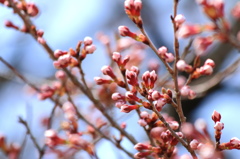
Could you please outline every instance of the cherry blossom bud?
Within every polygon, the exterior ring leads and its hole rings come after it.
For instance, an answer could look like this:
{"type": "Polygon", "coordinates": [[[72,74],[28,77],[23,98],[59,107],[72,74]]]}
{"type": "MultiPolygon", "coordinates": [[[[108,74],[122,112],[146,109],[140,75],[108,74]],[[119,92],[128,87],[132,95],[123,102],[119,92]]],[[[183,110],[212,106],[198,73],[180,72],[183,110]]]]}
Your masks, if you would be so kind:
{"type": "Polygon", "coordinates": [[[178,69],[178,70],[182,71],[191,72],[193,68],[191,68],[193,67],[189,65],[183,60],[179,60],[176,65],[178,69]]]}
{"type": "Polygon", "coordinates": [[[188,95],[190,91],[190,87],[188,86],[183,86],[180,91],[182,96],[188,96],[188,95]]]}
{"type": "Polygon", "coordinates": [[[134,72],[138,75],[139,75],[139,71],[140,72],[138,67],[137,66],[133,66],[129,69],[134,72]]]}
{"type": "Polygon", "coordinates": [[[38,37],[37,40],[40,44],[46,44],[46,42],[42,37],[38,37]]]}
{"type": "Polygon", "coordinates": [[[138,122],[139,125],[143,127],[147,125],[147,122],[143,119],[139,119],[138,122]]]}
{"type": "Polygon", "coordinates": [[[85,49],[88,54],[92,54],[96,49],[96,46],[92,44],[91,45],[87,45],[85,48],[85,49]]]}
{"type": "Polygon", "coordinates": [[[101,69],[101,70],[104,75],[108,75],[109,76],[113,79],[116,79],[116,77],[111,67],[109,66],[103,66],[101,69]]]}
{"type": "Polygon", "coordinates": [[[128,90],[125,94],[126,98],[131,99],[129,100],[133,100],[138,102],[142,102],[142,100],[137,97],[133,92],[129,91],[128,90]]]}
{"type": "Polygon", "coordinates": [[[185,18],[182,14],[180,14],[176,15],[176,17],[174,19],[174,20],[177,24],[179,26],[184,23],[186,19],[185,18]]]}
{"type": "Polygon", "coordinates": [[[94,42],[93,41],[91,37],[88,36],[84,38],[83,42],[85,46],[90,45],[94,42]]]}
{"type": "Polygon", "coordinates": [[[165,132],[165,128],[161,127],[155,127],[153,128],[152,128],[150,132],[150,136],[155,139],[161,139],[161,134],[164,130],[165,132]]]}
{"type": "Polygon", "coordinates": [[[122,105],[126,104],[126,101],[124,100],[118,100],[115,104],[116,107],[120,109],[122,105]]]}
{"type": "Polygon", "coordinates": [[[195,49],[196,54],[202,56],[200,55],[204,55],[204,54],[207,49],[213,42],[214,38],[210,36],[208,37],[198,37],[194,39],[193,44],[193,45],[195,49]]]}
{"type": "Polygon", "coordinates": [[[199,68],[201,69],[199,70],[200,74],[205,75],[211,75],[213,73],[213,69],[212,66],[208,65],[205,65],[199,68]]]}
{"type": "Polygon", "coordinates": [[[153,100],[157,100],[163,97],[158,91],[153,91],[151,95],[151,97],[153,100]]]}
{"type": "Polygon", "coordinates": [[[114,62],[115,61],[119,66],[121,62],[121,54],[118,52],[113,52],[112,58],[114,62]]]}
{"type": "Polygon", "coordinates": [[[151,151],[145,151],[143,152],[139,152],[134,155],[134,158],[138,159],[142,159],[146,157],[152,153],[151,151]]]}
{"type": "Polygon", "coordinates": [[[240,141],[237,137],[233,137],[232,139],[231,137],[230,143],[234,146],[235,146],[239,147],[240,145],[240,141]]]}
{"type": "Polygon", "coordinates": [[[179,127],[179,123],[176,121],[169,121],[168,123],[170,127],[174,130],[177,130],[179,127]]]}
{"type": "Polygon", "coordinates": [[[142,8],[142,1],[140,0],[134,0],[134,4],[135,10],[141,10],[142,8]]]}
{"type": "Polygon", "coordinates": [[[199,142],[195,139],[194,139],[190,142],[190,146],[193,150],[197,150],[198,148],[199,142]]]}
{"type": "Polygon", "coordinates": [[[188,99],[193,99],[197,97],[195,96],[197,96],[195,91],[191,90],[190,90],[188,94],[188,99]]]}
{"type": "Polygon", "coordinates": [[[158,50],[158,54],[161,56],[167,53],[167,48],[164,46],[160,47],[158,50]]]}
{"type": "Polygon", "coordinates": [[[216,122],[220,122],[221,118],[221,114],[219,113],[215,110],[214,110],[212,115],[212,119],[216,124],[216,122]]]}
{"type": "Polygon", "coordinates": [[[15,25],[10,21],[5,21],[5,26],[11,28],[13,28],[17,30],[19,29],[19,27],[15,25]]]}
{"type": "Polygon", "coordinates": [[[57,59],[58,58],[63,55],[68,53],[64,51],[64,52],[58,49],[54,51],[54,55],[57,59]]]}
{"type": "Polygon", "coordinates": [[[26,6],[27,12],[29,16],[33,17],[37,15],[38,15],[39,11],[37,6],[33,3],[32,2],[28,2],[26,6]]]}
{"type": "Polygon", "coordinates": [[[158,111],[161,111],[163,106],[167,103],[165,99],[163,98],[161,98],[156,101],[154,101],[154,105],[158,111]]]}
{"type": "Polygon", "coordinates": [[[139,108],[139,105],[129,105],[125,104],[121,106],[121,112],[128,113],[131,111],[139,108]]]}
{"type": "Polygon", "coordinates": [[[105,84],[109,84],[113,82],[112,80],[108,79],[104,79],[100,77],[94,77],[94,82],[95,80],[96,84],[100,85],[105,84]]]}
{"type": "Polygon", "coordinates": [[[138,143],[134,146],[134,150],[135,149],[139,151],[144,150],[148,150],[152,148],[152,146],[148,144],[138,143]]]}
{"type": "Polygon", "coordinates": [[[125,26],[120,26],[118,27],[119,33],[121,36],[129,36],[130,32],[129,28],[125,26]]]}
{"type": "Polygon", "coordinates": [[[186,25],[182,25],[179,29],[177,33],[178,37],[181,38],[187,38],[191,36],[196,35],[202,32],[202,29],[200,25],[188,25],[184,24],[186,25]]]}
{"type": "Polygon", "coordinates": [[[130,57],[131,56],[127,55],[123,58],[121,66],[122,65],[123,66],[127,66],[125,65],[129,62],[130,58],[130,57]]]}
{"type": "Polygon", "coordinates": [[[42,37],[44,33],[44,31],[42,30],[37,30],[37,35],[38,37],[42,37]]]}
{"type": "Polygon", "coordinates": [[[213,69],[215,66],[215,62],[211,59],[207,59],[204,64],[204,65],[208,65],[212,67],[213,69]]]}
{"type": "Polygon", "coordinates": [[[175,58],[173,54],[171,53],[167,53],[165,54],[166,58],[166,61],[170,63],[174,61],[175,58]]]}
{"type": "Polygon", "coordinates": [[[146,119],[150,117],[150,115],[147,111],[143,111],[140,113],[140,117],[144,119],[146,119]]]}
{"type": "Polygon", "coordinates": [[[59,70],[55,73],[55,77],[60,80],[65,80],[66,79],[66,75],[64,71],[60,70],[59,70]]]}
{"type": "Polygon", "coordinates": [[[220,122],[217,121],[214,126],[214,129],[218,131],[220,131],[224,129],[224,123],[220,122]]]}
{"type": "Polygon", "coordinates": [[[126,70],[126,74],[125,72],[127,80],[127,81],[130,85],[134,86],[138,85],[138,80],[137,73],[133,71],[126,70]]]}
{"type": "Polygon", "coordinates": [[[113,93],[111,97],[114,101],[123,100],[125,99],[125,97],[119,93],[117,92],[115,93],[113,93]]]}

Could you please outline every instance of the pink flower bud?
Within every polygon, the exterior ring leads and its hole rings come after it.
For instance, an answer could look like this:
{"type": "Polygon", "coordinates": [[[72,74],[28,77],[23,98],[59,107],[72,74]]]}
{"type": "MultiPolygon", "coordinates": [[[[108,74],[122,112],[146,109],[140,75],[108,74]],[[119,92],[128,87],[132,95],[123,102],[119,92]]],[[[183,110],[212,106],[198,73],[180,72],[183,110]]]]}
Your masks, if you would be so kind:
{"type": "Polygon", "coordinates": [[[174,130],[177,130],[179,127],[179,123],[176,121],[169,121],[168,123],[170,127],[174,130]]]}
{"type": "Polygon", "coordinates": [[[135,10],[141,10],[142,8],[142,1],[140,0],[135,0],[134,3],[135,10]]]}
{"type": "Polygon", "coordinates": [[[133,71],[126,70],[126,74],[125,72],[127,80],[127,81],[130,85],[134,86],[138,85],[138,80],[137,73],[133,71]]]}
{"type": "Polygon", "coordinates": [[[224,123],[220,122],[217,121],[214,126],[214,129],[218,131],[220,131],[224,129],[224,123]]]}
{"type": "Polygon", "coordinates": [[[212,115],[212,119],[216,124],[216,122],[220,122],[221,118],[221,114],[219,113],[215,110],[214,110],[212,115]]]}
{"type": "Polygon", "coordinates": [[[232,137],[234,138],[231,138],[230,143],[234,146],[238,146],[239,148],[240,144],[240,140],[236,137],[232,137]]]}
{"type": "Polygon", "coordinates": [[[185,18],[182,14],[180,14],[176,15],[176,17],[174,19],[178,26],[184,23],[186,19],[185,18]]]}
{"type": "Polygon", "coordinates": [[[171,53],[167,53],[165,54],[166,58],[166,61],[170,63],[174,61],[175,58],[173,54],[171,53]]]}
{"type": "Polygon", "coordinates": [[[113,79],[116,79],[116,77],[111,67],[109,66],[103,66],[101,69],[101,70],[104,75],[108,75],[109,76],[113,79]]]}
{"type": "Polygon", "coordinates": [[[200,25],[182,25],[179,29],[177,33],[178,37],[181,38],[187,38],[194,35],[198,34],[202,32],[202,29],[200,25]]]}
{"type": "Polygon", "coordinates": [[[112,83],[112,80],[108,79],[104,79],[100,77],[94,77],[94,82],[95,80],[96,84],[100,85],[104,84],[108,84],[112,83]]]}
{"type": "Polygon", "coordinates": [[[60,80],[65,80],[66,79],[66,75],[64,71],[60,70],[59,70],[55,73],[55,77],[60,80]]]}
{"type": "Polygon", "coordinates": [[[15,25],[10,21],[5,21],[5,26],[11,28],[13,28],[17,30],[20,28],[15,25]]]}
{"type": "Polygon", "coordinates": [[[159,55],[162,56],[167,53],[167,48],[164,46],[163,46],[159,48],[158,51],[159,55]]]}
{"type": "Polygon", "coordinates": [[[134,72],[138,75],[139,75],[139,71],[140,72],[138,67],[137,66],[133,66],[129,69],[134,72]]]}
{"type": "Polygon", "coordinates": [[[88,37],[85,37],[83,42],[85,46],[90,45],[94,42],[93,41],[91,37],[87,36],[88,37]]]}
{"type": "Polygon", "coordinates": [[[154,101],[154,105],[158,111],[161,111],[163,106],[166,104],[166,100],[163,98],[161,98],[156,101],[154,101]]]}
{"type": "Polygon", "coordinates": [[[161,134],[164,130],[165,132],[165,128],[161,127],[155,127],[153,128],[152,128],[150,132],[150,136],[155,139],[161,139],[161,134]]]}
{"type": "Polygon", "coordinates": [[[29,16],[33,17],[37,15],[38,15],[39,11],[37,6],[33,3],[32,2],[28,2],[26,6],[27,12],[29,16]]]}
{"type": "Polygon", "coordinates": [[[58,58],[63,55],[68,53],[64,51],[64,52],[58,49],[54,51],[54,55],[57,59],[58,58]]]}
{"type": "Polygon", "coordinates": [[[145,151],[143,152],[139,152],[134,155],[134,158],[138,159],[142,159],[146,157],[152,153],[151,151],[145,151]]]}
{"type": "Polygon", "coordinates": [[[191,72],[192,70],[192,66],[188,65],[184,60],[179,60],[176,65],[177,65],[178,70],[182,71],[191,72]]]}
{"type": "Polygon", "coordinates": [[[96,46],[92,44],[93,45],[87,45],[85,48],[85,49],[88,54],[92,54],[96,49],[96,46]]]}
{"type": "Polygon", "coordinates": [[[37,30],[37,35],[38,37],[42,37],[44,33],[44,31],[42,30],[37,30]]]}
{"type": "Polygon", "coordinates": [[[191,90],[190,90],[188,94],[188,98],[191,99],[197,98],[195,97],[197,96],[195,91],[191,90]]]}
{"type": "Polygon", "coordinates": [[[190,87],[188,86],[183,86],[180,91],[182,96],[188,96],[188,95],[190,91],[190,87]]]}
{"type": "Polygon", "coordinates": [[[143,127],[147,125],[147,122],[143,119],[139,119],[138,122],[139,125],[143,127]]]}
{"type": "Polygon", "coordinates": [[[198,148],[199,142],[195,139],[194,139],[190,142],[190,146],[193,150],[197,150],[198,148]]]}
{"type": "Polygon", "coordinates": [[[52,129],[48,129],[50,130],[46,130],[44,134],[44,136],[50,138],[57,137],[58,136],[56,131],[52,129]]]}
{"type": "Polygon", "coordinates": [[[121,61],[121,54],[118,52],[113,52],[112,58],[113,60],[114,61],[119,65],[121,61]]]}
{"type": "Polygon", "coordinates": [[[143,110],[140,114],[140,117],[144,119],[148,119],[150,116],[148,112],[144,111],[143,110]]]}
{"type": "Polygon", "coordinates": [[[129,105],[125,104],[121,106],[121,112],[128,113],[133,110],[137,109],[140,107],[137,105],[129,105]]]}
{"type": "Polygon", "coordinates": [[[115,93],[113,93],[111,97],[114,101],[123,100],[125,99],[125,97],[119,93],[117,92],[115,93]]]}
{"type": "Polygon", "coordinates": [[[215,66],[215,62],[211,59],[207,59],[204,64],[204,65],[208,65],[212,67],[213,69],[215,66]]]}
{"type": "Polygon", "coordinates": [[[134,150],[135,149],[139,151],[143,150],[147,150],[151,149],[152,146],[148,144],[138,143],[134,146],[134,150]]]}
{"type": "Polygon", "coordinates": [[[138,98],[133,92],[129,91],[128,90],[125,94],[126,98],[127,98],[131,100],[137,101],[138,102],[142,102],[141,99],[138,98]]]}
{"type": "Polygon", "coordinates": [[[205,75],[211,75],[213,73],[213,69],[212,66],[208,65],[205,65],[201,67],[200,68],[199,72],[200,70],[200,74],[205,75]]]}
{"type": "Polygon", "coordinates": [[[121,36],[129,36],[130,31],[128,27],[124,26],[120,26],[118,27],[119,33],[121,36]]]}
{"type": "Polygon", "coordinates": [[[37,40],[40,44],[46,44],[46,42],[42,37],[38,37],[37,40]]]}
{"type": "Polygon", "coordinates": [[[163,97],[158,91],[153,91],[151,95],[151,97],[153,100],[157,100],[163,97]]]}

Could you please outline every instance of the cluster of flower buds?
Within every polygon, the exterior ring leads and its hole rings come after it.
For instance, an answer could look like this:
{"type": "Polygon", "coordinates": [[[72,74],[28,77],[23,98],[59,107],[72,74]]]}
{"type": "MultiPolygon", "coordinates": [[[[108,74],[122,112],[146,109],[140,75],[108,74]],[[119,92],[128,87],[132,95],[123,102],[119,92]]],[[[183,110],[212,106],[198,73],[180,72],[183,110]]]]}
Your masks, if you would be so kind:
{"type": "MultiPolygon", "coordinates": [[[[139,119],[138,123],[142,126],[147,126],[148,130],[150,130],[150,135],[152,139],[154,139],[155,142],[157,146],[155,148],[151,145],[147,144],[139,143],[134,146],[135,149],[142,152],[135,153],[135,157],[138,158],[145,157],[150,155],[153,156],[163,156],[161,155],[169,156],[173,156],[173,153],[175,153],[176,148],[175,146],[177,145],[178,141],[175,137],[173,137],[169,130],[165,127],[162,121],[160,121],[155,113],[152,113],[152,115],[145,111],[142,111],[140,114],[141,119],[139,119]]],[[[165,120],[166,120],[169,125],[173,130],[178,130],[179,126],[178,122],[173,120],[172,118],[167,116],[168,115],[164,115],[165,120]]],[[[183,135],[180,131],[175,133],[182,139],[183,135]]]]}
{"type": "Polygon", "coordinates": [[[113,101],[116,101],[115,105],[117,108],[121,108],[122,105],[126,104],[126,100],[125,96],[120,94],[121,93],[115,92],[117,93],[113,93],[111,97],[113,101]]]}
{"type": "Polygon", "coordinates": [[[140,13],[142,8],[142,4],[141,0],[125,0],[124,4],[125,10],[126,13],[129,17],[138,27],[142,28],[142,20],[140,16],[140,13]]]}
{"type": "Polygon", "coordinates": [[[221,114],[214,110],[213,114],[212,115],[212,120],[214,121],[215,125],[214,124],[215,134],[215,138],[217,143],[221,142],[220,141],[221,136],[222,132],[220,131],[222,131],[224,127],[224,123],[220,122],[221,118],[221,114]]]}
{"type": "Polygon", "coordinates": [[[120,53],[118,52],[113,52],[112,56],[112,60],[116,62],[122,72],[123,70],[124,72],[126,64],[129,62],[130,58],[130,56],[128,55],[126,56],[122,59],[121,60],[122,57],[120,53]]]}
{"type": "Polygon", "coordinates": [[[62,95],[64,92],[63,88],[62,90],[62,86],[61,82],[57,81],[53,82],[51,86],[47,85],[48,84],[43,84],[40,89],[40,92],[38,93],[38,97],[40,100],[44,100],[45,99],[50,98],[55,94],[62,95]]]}
{"type": "Polygon", "coordinates": [[[224,4],[223,0],[211,1],[213,0],[197,0],[198,3],[203,7],[203,11],[211,20],[215,21],[219,19],[224,17],[224,4]]]}
{"type": "Polygon", "coordinates": [[[85,140],[81,137],[81,134],[77,133],[71,133],[67,134],[66,140],[65,138],[60,137],[56,131],[52,129],[50,129],[45,131],[45,144],[53,150],[58,146],[63,145],[64,145],[70,148],[79,150],[83,150],[87,152],[88,154],[93,155],[94,155],[93,146],[92,144],[85,140]]]}
{"type": "Polygon", "coordinates": [[[109,84],[113,82],[114,82],[119,86],[124,88],[125,87],[125,83],[121,80],[118,79],[113,70],[111,66],[108,66],[106,65],[102,67],[101,70],[103,74],[108,76],[112,79],[106,79],[99,77],[94,77],[95,82],[99,85],[105,84],[109,84]]]}
{"type": "Polygon", "coordinates": [[[126,36],[130,37],[135,40],[141,42],[142,42],[147,45],[149,44],[149,42],[145,35],[141,34],[137,34],[130,31],[130,29],[126,26],[119,26],[118,29],[120,35],[124,37],[126,36]]]}
{"type": "Polygon", "coordinates": [[[0,150],[10,159],[20,158],[19,157],[19,156],[21,149],[20,145],[16,144],[17,143],[12,143],[9,145],[7,144],[5,136],[2,134],[0,134],[0,150]]]}
{"type": "Polygon", "coordinates": [[[172,53],[168,53],[167,50],[168,49],[164,46],[163,46],[159,48],[158,51],[158,55],[159,55],[161,59],[165,60],[167,62],[173,62],[174,60],[174,55],[172,53]]]}
{"type": "Polygon", "coordinates": [[[213,73],[213,69],[215,66],[215,62],[213,60],[209,59],[207,59],[204,64],[204,65],[199,68],[197,68],[194,70],[192,66],[188,64],[183,60],[179,60],[177,63],[177,66],[178,70],[188,72],[186,73],[190,73],[192,74],[191,78],[194,79],[198,78],[203,75],[211,75],[213,73]]]}
{"type": "Polygon", "coordinates": [[[62,122],[61,125],[62,129],[65,130],[70,131],[72,133],[76,133],[78,128],[77,117],[75,108],[71,102],[65,102],[62,107],[62,108],[64,112],[65,118],[69,121],[62,122]]]}
{"type": "Polygon", "coordinates": [[[190,86],[186,85],[182,87],[180,91],[182,96],[187,97],[189,98],[187,99],[194,99],[196,97],[196,93],[191,89],[190,90],[190,86]]]}
{"type": "MultiPolygon", "coordinates": [[[[84,44],[83,48],[81,52],[80,59],[83,60],[86,56],[88,54],[93,54],[96,49],[96,47],[93,43],[93,42],[92,38],[87,36],[87,37],[84,38],[83,44],[84,44]]],[[[81,45],[81,41],[80,44],[78,45],[81,45]]],[[[79,48],[81,47],[79,46],[78,46],[79,48]]],[[[79,52],[78,50],[77,52],[79,52]]]]}
{"type": "Polygon", "coordinates": [[[73,67],[78,65],[79,63],[76,58],[73,57],[76,56],[77,52],[72,49],[69,49],[69,51],[65,51],[57,50],[54,52],[54,55],[57,59],[57,61],[54,61],[53,66],[54,64],[55,68],[59,69],[61,68],[65,68],[69,66],[73,67]]]}
{"type": "Polygon", "coordinates": [[[169,102],[171,101],[170,96],[166,93],[163,92],[162,94],[159,92],[155,90],[150,89],[148,92],[148,100],[153,101],[154,107],[159,111],[161,111],[164,105],[169,102]]]}

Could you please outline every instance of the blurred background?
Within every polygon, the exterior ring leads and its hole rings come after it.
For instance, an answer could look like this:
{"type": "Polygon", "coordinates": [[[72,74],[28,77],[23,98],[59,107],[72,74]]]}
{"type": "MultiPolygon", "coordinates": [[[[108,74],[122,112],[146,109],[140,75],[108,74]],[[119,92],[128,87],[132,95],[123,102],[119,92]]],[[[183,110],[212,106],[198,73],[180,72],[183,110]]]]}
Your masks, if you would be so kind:
{"type": "MultiPolygon", "coordinates": [[[[90,55],[83,63],[87,80],[93,81],[93,77],[101,75],[100,70],[103,65],[108,65],[109,61],[106,55],[105,47],[97,40],[96,35],[98,32],[102,32],[114,39],[114,35],[117,31],[118,26],[122,25],[126,25],[133,31],[138,31],[134,24],[130,21],[124,11],[123,0],[105,0],[101,1],[91,0],[86,1],[82,0],[62,0],[54,1],[34,0],[41,12],[37,17],[32,19],[37,28],[45,31],[44,37],[53,50],[59,49],[67,51],[70,47],[74,48],[79,40],[83,40],[85,36],[89,36],[93,38],[97,49],[94,55],[90,55]]],[[[38,142],[43,144],[44,140],[43,134],[45,129],[41,126],[40,119],[49,114],[54,104],[47,100],[43,101],[39,101],[36,96],[26,93],[26,87],[24,83],[14,76],[15,75],[0,62],[0,132],[6,136],[8,142],[22,143],[26,131],[24,127],[18,123],[18,117],[20,116],[28,120],[30,126],[35,136],[40,136],[38,142]]],[[[47,79],[52,80],[56,71],[53,66],[52,62],[42,47],[29,35],[5,27],[4,22],[9,19],[19,26],[23,24],[19,17],[13,14],[11,9],[0,5],[0,56],[11,64],[28,79],[38,86],[42,85],[47,79]]],[[[238,69],[233,75],[229,76],[220,84],[216,87],[210,90],[207,95],[192,101],[184,101],[183,104],[184,109],[187,113],[188,120],[193,122],[199,118],[203,118],[207,123],[211,134],[214,135],[213,123],[210,118],[214,109],[222,114],[222,120],[225,124],[222,137],[222,142],[227,142],[233,137],[239,137],[240,127],[238,120],[240,98],[240,75],[238,69]]],[[[172,1],[160,1],[156,0],[146,1],[143,0],[143,5],[142,16],[146,30],[156,46],[167,46],[171,53],[173,50],[173,38],[172,27],[170,16],[172,13],[172,1]]],[[[210,57],[218,62],[216,70],[220,70],[224,68],[239,57],[239,52],[226,44],[214,43],[205,58],[210,57]]],[[[187,22],[203,24],[209,20],[203,15],[200,7],[196,5],[195,1],[190,0],[180,1],[178,13],[185,15],[187,22]]],[[[240,28],[240,25],[231,18],[230,13],[231,9],[238,0],[231,1],[226,1],[225,12],[233,28],[240,28]]],[[[33,145],[29,139],[21,158],[36,158],[38,152],[32,149],[33,145]]],[[[128,158],[120,153],[114,153],[119,150],[109,151],[108,152],[108,158],[114,159],[121,158],[128,158]]],[[[102,159],[106,152],[106,145],[110,148],[111,144],[105,143],[104,147],[101,142],[97,152],[102,159]]],[[[228,159],[237,159],[240,154],[237,150],[233,150],[225,153],[228,159]]],[[[148,60],[156,58],[153,52],[147,48],[145,59],[148,60]]],[[[180,48],[182,51],[189,40],[180,40],[180,48]]],[[[138,127],[137,120],[132,120],[131,125],[138,127]]],[[[145,138],[140,133],[138,139],[145,138]]],[[[0,159],[5,157],[0,151],[0,159]]],[[[126,145],[132,150],[132,145],[126,145]]],[[[54,158],[52,155],[45,158],[54,158]]],[[[136,128],[136,132],[141,129],[136,128]]],[[[82,105],[86,104],[83,100],[82,105]]],[[[130,119],[126,119],[126,122],[130,119]]]]}

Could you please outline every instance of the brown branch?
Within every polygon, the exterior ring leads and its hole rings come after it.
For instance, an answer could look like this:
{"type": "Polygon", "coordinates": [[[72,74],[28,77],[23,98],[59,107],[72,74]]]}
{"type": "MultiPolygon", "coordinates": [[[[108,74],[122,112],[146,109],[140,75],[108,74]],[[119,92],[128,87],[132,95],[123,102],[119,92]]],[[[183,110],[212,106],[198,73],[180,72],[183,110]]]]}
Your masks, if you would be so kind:
{"type": "Polygon", "coordinates": [[[35,137],[33,135],[26,121],[24,120],[20,117],[19,118],[19,123],[23,124],[25,127],[27,131],[26,133],[29,135],[34,145],[37,149],[39,153],[39,159],[42,158],[43,154],[44,156],[44,152],[38,144],[35,137]]]}

